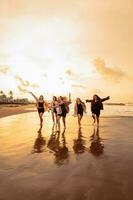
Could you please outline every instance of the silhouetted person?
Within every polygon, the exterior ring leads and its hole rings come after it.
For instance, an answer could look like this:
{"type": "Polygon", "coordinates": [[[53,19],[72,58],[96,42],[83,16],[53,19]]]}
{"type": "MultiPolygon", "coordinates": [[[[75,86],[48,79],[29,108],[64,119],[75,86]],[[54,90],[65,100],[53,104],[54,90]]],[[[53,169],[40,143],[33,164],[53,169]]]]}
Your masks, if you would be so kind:
{"type": "Polygon", "coordinates": [[[45,140],[43,136],[42,138],[42,131],[41,133],[42,127],[40,127],[40,129],[38,131],[38,136],[35,141],[34,146],[34,153],[42,153],[45,145],[46,144],[46,140],[45,140]]]}
{"type": "Polygon", "coordinates": [[[29,92],[34,98],[36,101],[36,105],[39,117],[40,121],[40,126],[44,125],[43,124],[43,116],[44,112],[48,110],[49,108],[48,103],[44,100],[44,96],[42,95],[39,96],[39,98],[31,92],[29,92]]]}
{"type": "Polygon", "coordinates": [[[55,125],[56,124],[57,126],[57,109],[56,111],[57,97],[55,96],[54,95],[51,103],[51,110],[53,123],[55,125]]]}
{"type": "Polygon", "coordinates": [[[77,97],[76,102],[74,106],[74,116],[77,116],[78,118],[78,123],[80,129],[81,127],[81,121],[84,113],[86,113],[86,106],[84,102],[79,98],[78,99],[77,97]]]}
{"type": "Polygon", "coordinates": [[[97,95],[96,94],[94,95],[92,100],[86,100],[86,103],[89,102],[91,103],[91,108],[92,116],[94,120],[94,124],[96,121],[98,126],[99,124],[100,111],[104,109],[103,106],[103,102],[110,99],[110,97],[109,96],[105,98],[101,98],[97,95]]]}
{"type": "Polygon", "coordinates": [[[92,154],[95,154],[93,155],[98,156],[102,154],[104,150],[104,146],[102,142],[102,139],[100,138],[99,131],[99,127],[96,128],[96,126],[93,131],[93,135],[91,137],[91,141],[90,139],[91,143],[90,150],[92,154]]]}
{"type": "Polygon", "coordinates": [[[78,138],[74,140],[73,151],[74,149],[75,154],[79,154],[84,153],[86,149],[85,144],[85,140],[83,140],[83,138],[81,128],[79,128],[78,131],[78,138]]]}

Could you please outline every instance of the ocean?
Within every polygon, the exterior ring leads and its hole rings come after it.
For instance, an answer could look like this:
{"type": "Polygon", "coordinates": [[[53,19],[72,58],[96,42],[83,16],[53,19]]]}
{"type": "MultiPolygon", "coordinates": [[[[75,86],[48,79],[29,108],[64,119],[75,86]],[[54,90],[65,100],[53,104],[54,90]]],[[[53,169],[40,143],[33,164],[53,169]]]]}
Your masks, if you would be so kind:
{"type": "MultiPolygon", "coordinates": [[[[101,111],[101,117],[133,117],[133,104],[117,105],[108,105],[104,104],[104,110],[101,111]]],[[[86,104],[87,108],[87,114],[85,115],[91,115],[91,113],[90,104],[86,104]]],[[[72,115],[74,112],[74,104],[71,104],[70,107],[70,113],[68,114],[72,115]]]]}

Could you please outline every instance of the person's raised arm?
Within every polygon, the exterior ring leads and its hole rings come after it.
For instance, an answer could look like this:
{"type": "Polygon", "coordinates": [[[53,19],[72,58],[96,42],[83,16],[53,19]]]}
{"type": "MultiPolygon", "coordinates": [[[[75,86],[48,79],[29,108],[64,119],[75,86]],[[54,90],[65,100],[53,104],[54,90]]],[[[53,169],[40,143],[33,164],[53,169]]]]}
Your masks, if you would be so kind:
{"type": "Polygon", "coordinates": [[[110,99],[110,96],[109,96],[105,98],[102,98],[101,101],[103,102],[110,99]]]}
{"type": "Polygon", "coordinates": [[[71,103],[71,93],[69,93],[69,103],[71,103]]]}
{"type": "Polygon", "coordinates": [[[87,98],[86,103],[92,102],[92,100],[88,100],[87,98]]]}
{"type": "Polygon", "coordinates": [[[33,96],[36,101],[38,101],[38,99],[33,93],[29,91],[29,93],[33,96]]]}

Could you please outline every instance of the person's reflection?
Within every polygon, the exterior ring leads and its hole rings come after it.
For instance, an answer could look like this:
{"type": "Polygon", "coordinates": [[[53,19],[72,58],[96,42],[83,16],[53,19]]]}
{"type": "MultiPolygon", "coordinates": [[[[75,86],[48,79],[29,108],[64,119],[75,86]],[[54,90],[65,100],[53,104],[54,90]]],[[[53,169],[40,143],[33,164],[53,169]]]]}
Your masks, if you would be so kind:
{"type": "Polygon", "coordinates": [[[45,144],[46,144],[46,141],[42,135],[42,127],[40,127],[38,131],[38,134],[34,144],[34,153],[39,153],[43,152],[45,144]]]}
{"type": "Polygon", "coordinates": [[[52,152],[56,152],[57,148],[58,150],[59,144],[60,133],[54,130],[55,126],[53,124],[52,131],[52,132],[49,139],[47,146],[52,152]]]}
{"type": "Polygon", "coordinates": [[[55,163],[58,165],[62,165],[67,163],[65,162],[68,162],[69,154],[68,147],[66,145],[65,131],[63,131],[62,135],[61,133],[61,136],[59,132],[54,132],[52,129],[52,133],[48,142],[48,148],[54,152],[55,159],[55,163]]]}
{"type": "Polygon", "coordinates": [[[74,140],[73,151],[74,149],[75,154],[79,154],[84,153],[86,149],[85,144],[85,140],[83,138],[81,128],[79,128],[78,131],[78,138],[74,140]]]}
{"type": "Polygon", "coordinates": [[[93,155],[98,156],[102,154],[104,150],[104,146],[102,142],[102,139],[100,138],[99,131],[99,127],[96,128],[94,127],[93,133],[90,140],[91,142],[90,150],[92,154],[95,154],[93,155]]]}

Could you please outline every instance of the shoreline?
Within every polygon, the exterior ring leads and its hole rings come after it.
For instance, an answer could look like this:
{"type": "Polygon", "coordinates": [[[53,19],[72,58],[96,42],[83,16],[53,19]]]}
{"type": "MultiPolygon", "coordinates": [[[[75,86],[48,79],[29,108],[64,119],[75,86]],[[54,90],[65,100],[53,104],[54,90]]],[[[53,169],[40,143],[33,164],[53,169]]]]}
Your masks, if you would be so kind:
{"type": "Polygon", "coordinates": [[[3,104],[5,105],[0,105],[0,118],[8,117],[13,115],[24,114],[22,113],[36,112],[35,105],[23,105],[17,104],[19,105],[9,104],[3,104]]]}

